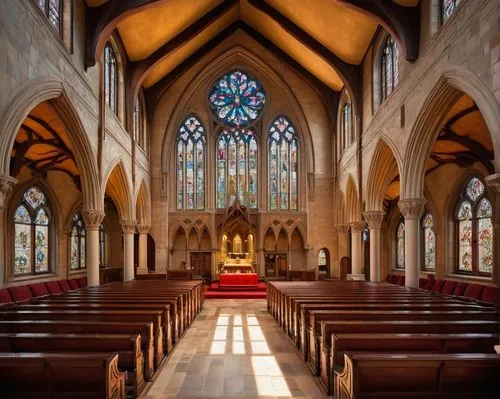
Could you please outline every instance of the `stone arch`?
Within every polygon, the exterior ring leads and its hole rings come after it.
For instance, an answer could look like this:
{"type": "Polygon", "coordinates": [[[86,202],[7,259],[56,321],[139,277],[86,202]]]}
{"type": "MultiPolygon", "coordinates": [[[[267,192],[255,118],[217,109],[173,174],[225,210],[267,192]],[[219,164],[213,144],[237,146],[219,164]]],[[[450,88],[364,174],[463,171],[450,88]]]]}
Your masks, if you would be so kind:
{"type": "Polygon", "coordinates": [[[290,257],[289,264],[296,268],[303,269],[307,269],[307,258],[305,250],[305,238],[298,226],[294,228],[290,235],[290,257]]]}
{"type": "Polygon", "coordinates": [[[135,211],[132,205],[132,197],[130,187],[130,181],[123,162],[119,157],[109,166],[105,176],[103,187],[103,191],[101,199],[103,201],[107,192],[111,197],[118,211],[121,220],[134,220],[135,211]]]}
{"type": "Polygon", "coordinates": [[[211,250],[211,236],[209,230],[207,226],[203,226],[203,227],[200,234],[200,242],[199,249],[207,251],[211,250]]]}
{"type": "MultiPolygon", "coordinates": [[[[171,117],[166,127],[162,145],[161,164],[161,171],[167,173],[173,163],[175,139],[178,127],[190,110],[189,106],[194,95],[198,95],[222,74],[228,70],[236,68],[241,68],[246,70],[256,77],[263,76],[285,92],[284,98],[290,111],[288,117],[294,122],[299,138],[299,144],[303,150],[305,162],[301,163],[306,166],[301,171],[301,176],[305,177],[307,173],[314,173],[315,166],[314,157],[314,150],[312,136],[308,123],[299,101],[289,86],[271,66],[249,50],[241,46],[237,45],[219,55],[206,65],[187,86],[185,90],[180,95],[180,100],[176,105],[171,117]]],[[[268,126],[275,115],[263,114],[263,126],[268,126]]]]}
{"type": "Polygon", "coordinates": [[[445,69],[437,81],[433,89],[427,98],[412,129],[404,157],[405,163],[401,180],[402,184],[401,193],[401,198],[422,198],[424,190],[425,163],[432,151],[433,145],[439,133],[439,128],[444,122],[446,112],[463,93],[469,95],[477,105],[487,125],[493,144],[495,156],[494,164],[496,171],[500,171],[500,121],[500,107],[495,97],[484,83],[471,71],[459,66],[453,66],[445,69]]]}
{"type": "Polygon", "coordinates": [[[171,247],[170,245],[172,259],[171,263],[171,267],[175,269],[182,269],[182,265],[186,266],[187,262],[188,238],[187,231],[184,226],[178,225],[173,231],[171,238],[171,247]]]}
{"type": "Polygon", "coordinates": [[[349,175],[347,180],[346,189],[346,222],[354,222],[362,220],[361,217],[359,198],[355,183],[351,175],[349,175]]]}
{"type": "Polygon", "coordinates": [[[367,181],[365,199],[366,197],[366,210],[371,211],[383,211],[383,199],[388,187],[397,176],[401,176],[400,170],[401,160],[397,150],[387,138],[381,138],[376,145],[375,151],[370,164],[369,173],[367,181]]]}
{"type": "Polygon", "coordinates": [[[336,192],[335,210],[334,214],[335,222],[336,225],[340,225],[345,223],[347,222],[346,211],[345,201],[344,194],[342,191],[338,190],[336,192]]]}
{"type": "Polygon", "coordinates": [[[74,154],[81,178],[83,202],[83,206],[87,209],[103,210],[103,205],[100,194],[100,184],[98,168],[94,154],[83,125],[78,115],[74,103],[69,94],[70,92],[62,82],[53,78],[44,77],[31,80],[22,87],[5,111],[0,121],[0,175],[9,176],[11,153],[19,128],[32,109],[44,101],[50,101],[51,106],[55,109],[64,124],[72,145],[74,154]]]}
{"type": "Polygon", "coordinates": [[[151,225],[151,199],[147,185],[145,179],[142,179],[136,194],[135,197],[135,210],[136,220],[138,224],[151,225]]]}
{"type": "Polygon", "coordinates": [[[289,248],[290,238],[289,232],[285,229],[287,228],[282,227],[279,232],[277,236],[276,243],[276,248],[279,253],[281,251],[288,252],[289,248]]]}

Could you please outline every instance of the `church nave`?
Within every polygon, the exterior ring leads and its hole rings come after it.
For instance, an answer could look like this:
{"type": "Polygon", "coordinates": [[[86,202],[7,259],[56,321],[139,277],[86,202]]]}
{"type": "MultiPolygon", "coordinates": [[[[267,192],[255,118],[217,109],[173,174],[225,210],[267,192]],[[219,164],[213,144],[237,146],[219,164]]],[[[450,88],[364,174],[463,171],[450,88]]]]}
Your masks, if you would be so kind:
{"type": "Polygon", "coordinates": [[[143,399],[222,397],[262,398],[264,397],[325,398],[306,365],[300,358],[287,336],[267,311],[265,300],[232,300],[205,300],[204,307],[176,348],[143,399]]]}

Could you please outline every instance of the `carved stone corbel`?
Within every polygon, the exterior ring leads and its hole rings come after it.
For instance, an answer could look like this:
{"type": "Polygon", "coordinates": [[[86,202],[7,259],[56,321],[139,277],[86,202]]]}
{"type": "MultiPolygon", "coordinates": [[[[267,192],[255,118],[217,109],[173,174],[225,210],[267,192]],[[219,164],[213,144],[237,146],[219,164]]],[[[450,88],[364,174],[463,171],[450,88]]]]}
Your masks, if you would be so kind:
{"type": "Polygon", "coordinates": [[[381,227],[384,216],[384,212],[382,211],[366,211],[362,213],[364,217],[367,222],[370,229],[380,229],[381,227]]]}
{"type": "Polygon", "coordinates": [[[0,176],[0,209],[3,209],[7,204],[9,200],[12,193],[14,187],[17,183],[17,179],[14,178],[9,176],[0,176]]]}
{"type": "Polygon", "coordinates": [[[411,198],[409,199],[403,199],[398,201],[398,206],[405,220],[410,219],[420,219],[422,216],[425,209],[426,199],[424,198],[411,198]]]}
{"type": "Polygon", "coordinates": [[[124,234],[134,234],[136,230],[136,222],[133,220],[121,220],[120,222],[124,234]]]}
{"type": "Polygon", "coordinates": [[[82,209],[80,212],[85,224],[85,228],[88,230],[94,230],[99,229],[100,226],[106,214],[102,211],[96,210],[82,209]]]}

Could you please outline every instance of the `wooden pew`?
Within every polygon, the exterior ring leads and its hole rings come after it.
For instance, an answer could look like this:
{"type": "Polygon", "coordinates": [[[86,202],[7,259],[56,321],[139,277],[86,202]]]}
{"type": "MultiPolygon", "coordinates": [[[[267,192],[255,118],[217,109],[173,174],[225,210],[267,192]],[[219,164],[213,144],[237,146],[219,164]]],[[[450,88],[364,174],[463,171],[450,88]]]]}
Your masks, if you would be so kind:
{"type": "Polygon", "coordinates": [[[155,369],[154,354],[154,339],[153,326],[152,322],[130,322],[126,323],[120,322],[103,322],[81,321],[63,321],[41,320],[28,320],[26,321],[0,321],[0,333],[39,333],[62,334],[89,334],[90,336],[101,334],[126,334],[130,335],[139,334],[141,338],[141,347],[144,358],[144,379],[151,380],[155,369]]]}
{"type": "Polygon", "coordinates": [[[308,318],[304,319],[306,325],[303,329],[306,331],[305,336],[301,339],[305,338],[304,353],[304,360],[312,362],[311,365],[315,370],[319,360],[318,346],[320,341],[322,342],[330,335],[322,336],[321,325],[321,321],[352,320],[359,320],[396,321],[402,320],[409,321],[452,321],[471,320],[496,321],[498,324],[498,313],[495,311],[444,311],[395,310],[313,310],[309,312],[309,324],[307,324],[308,318]]]}
{"type": "MultiPolygon", "coordinates": [[[[344,354],[350,352],[376,352],[409,353],[415,352],[426,353],[493,353],[491,348],[498,340],[499,334],[413,334],[377,333],[365,334],[332,334],[330,341],[330,351],[321,353],[320,374],[320,382],[330,396],[334,394],[334,375],[333,370],[344,367],[344,354]]],[[[327,346],[322,350],[328,350],[327,346]]]]}
{"type": "Polygon", "coordinates": [[[118,370],[118,354],[90,353],[83,354],[77,353],[0,353],[0,382],[2,398],[6,399],[17,398],[62,398],[99,399],[125,399],[125,374],[118,370]]]}
{"type": "Polygon", "coordinates": [[[144,369],[144,360],[143,353],[141,349],[141,340],[140,335],[112,334],[70,334],[48,333],[0,333],[0,352],[14,352],[53,353],[51,352],[64,353],[70,352],[77,353],[99,353],[118,354],[118,368],[122,371],[127,372],[127,383],[132,387],[134,398],[141,394],[145,384],[143,371],[144,369]]]}
{"type": "Polygon", "coordinates": [[[167,304],[160,305],[148,304],[125,304],[105,303],[93,302],[89,303],[83,302],[79,303],[59,301],[53,302],[47,301],[42,303],[26,304],[20,305],[14,309],[25,311],[58,310],[94,310],[98,311],[105,310],[136,310],[140,311],[145,310],[161,310],[163,319],[162,323],[164,334],[163,348],[166,355],[170,351],[173,345],[172,338],[172,324],[170,318],[170,306],[167,304]]]}
{"type": "Polygon", "coordinates": [[[163,342],[163,328],[161,324],[161,311],[143,310],[144,311],[118,310],[107,310],[97,311],[87,310],[71,311],[67,310],[27,311],[19,311],[8,309],[4,309],[0,314],[0,320],[57,320],[90,321],[103,321],[101,322],[111,321],[127,323],[128,322],[153,322],[154,336],[154,349],[155,367],[158,368],[164,357],[163,342]]]}
{"type": "Polygon", "coordinates": [[[355,352],[345,355],[345,365],[343,369],[335,372],[336,384],[336,399],[390,398],[448,398],[487,399],[498,398],[500,394],[500,357],[494,354],[421,354],[359,353],[355,352]]]}

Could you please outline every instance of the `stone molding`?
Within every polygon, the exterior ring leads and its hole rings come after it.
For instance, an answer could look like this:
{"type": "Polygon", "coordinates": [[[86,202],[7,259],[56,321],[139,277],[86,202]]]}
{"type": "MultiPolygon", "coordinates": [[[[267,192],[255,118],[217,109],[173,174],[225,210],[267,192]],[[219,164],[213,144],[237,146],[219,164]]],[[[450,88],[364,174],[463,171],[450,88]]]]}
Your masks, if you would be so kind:
{"type": "Polygon", "coordinates": [[[17,183],[17,179],[14,178],[9,176],[0,176],[0,208],[4,208],[7,204],[9,200],[12,193],[14,187],[17,183]]]}
{"type": "Polygon", "coordinates": [[[134,234],[136,230],[136,222],[133,220],[121,220],[120,222],[124,234],[134,234]]]}
{"type": "Polygon", "coordinates": [[[349,223],[351,230],[352,233],[359,233],[363,231],[366,226],[366,222],[364,221],[358,221],[360,222],[355,222],[349,223]]]}
{"type": "Polygon", "coordinates": [[[336,228],[338,233],[342,233],[347,234],[349,231],[349,224],[339,224],[334,227],[336,228]]]}
{"type": "Polygon", "coordinates": [[[94,230],[98,229],[104,218],[105,214],[103,211],[85,209],[81,209],[80,213],[84,221],[86,230],[94,230]]]}
{"type": "Polygon", "coordinates": [[[380,229],[385,213],[382,211],[366,211],[362,213],[364,217],[367,222],[370,229],[380,229]]]}
{"type": "Polygon", "coordinates": [[[401,212],[405,219],[420,219],[422,216],[425,209],[426,199],[422,198],[411,198],[409,199],[403,199],[398,201],[398,206],[401,212]]]}
{"type": "Polygon", "coordinates": [[[496,193],[500,195],[500,173],[496,173],[498,174],[493,174],[485,177],[485,181],[488,186],[493,189],[496,193]]]}
{"type": "Polygon", "coordinates": [[[147,224],[137,224],[136,227],[139,234],[148,234],[150,230],[151,226],[147,224]]]}

